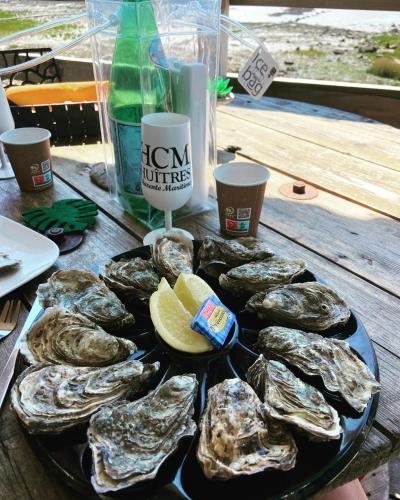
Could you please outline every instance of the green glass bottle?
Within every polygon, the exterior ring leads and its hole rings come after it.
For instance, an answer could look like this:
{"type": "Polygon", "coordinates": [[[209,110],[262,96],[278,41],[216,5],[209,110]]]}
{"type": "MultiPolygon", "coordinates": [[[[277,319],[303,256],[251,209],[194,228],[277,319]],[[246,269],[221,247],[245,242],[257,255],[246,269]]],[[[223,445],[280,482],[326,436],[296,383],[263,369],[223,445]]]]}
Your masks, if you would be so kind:
{"type": "Polygon", "coordinates": [[[108,108],[111,132],[115,155],[117,195],[125,210],[150,228],[156,228],[163,225],[163,214],[149,205],[143,197],[141,189],[141,119],[144,113],[159,112],[168,110],[166,85],[167,77],[166,71],[153,63],[150,56],[153,45],[161,47],[159,41],[152,3],[148,0],[124,0],[120,5],[120,24],[114,50],[109,83],[108,108]]]}

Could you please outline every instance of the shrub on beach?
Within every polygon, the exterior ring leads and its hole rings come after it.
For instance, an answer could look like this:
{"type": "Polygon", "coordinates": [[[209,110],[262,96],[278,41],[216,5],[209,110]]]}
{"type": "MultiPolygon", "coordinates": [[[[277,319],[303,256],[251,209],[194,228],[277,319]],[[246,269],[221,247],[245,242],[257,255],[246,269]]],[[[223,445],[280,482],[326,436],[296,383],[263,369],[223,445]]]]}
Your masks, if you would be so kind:
{"type": "Polygon", "coordinates": [[[377,58],[369,69],[369,73],[370,73],[376,76],[398,80],[400,81],[400,63],[388,57],[381,57],[377,58]]]}

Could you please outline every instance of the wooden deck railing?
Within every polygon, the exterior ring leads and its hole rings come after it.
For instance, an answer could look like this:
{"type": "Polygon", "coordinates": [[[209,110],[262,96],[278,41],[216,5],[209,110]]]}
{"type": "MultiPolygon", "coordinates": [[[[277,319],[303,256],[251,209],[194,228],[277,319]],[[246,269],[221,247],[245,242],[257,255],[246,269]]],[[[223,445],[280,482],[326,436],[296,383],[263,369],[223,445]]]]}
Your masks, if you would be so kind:
{"type": "MultiPolygon", "coordinates": [[[[360,114],[400,128],[400,87],[394,86],[376,85],[291,78],[277,77],[266,93],[270,96],[284,98],[333,107],[360,114]]],[[[229,15],[229,5],[262,6],[309,8],[393,11],[400,12],[400,0],[222,0],[222,10],[224,14],[229,15]]],[[[222,45],[220,67],[220,74],[226,74],[228,63],[227,43],[222,38],[222,45]],[[222,51],[225,43],[226,49],[222,51]]],[[[229,74],[235,91],[244,92],[237,80],[237,74],[229,74]]]]}

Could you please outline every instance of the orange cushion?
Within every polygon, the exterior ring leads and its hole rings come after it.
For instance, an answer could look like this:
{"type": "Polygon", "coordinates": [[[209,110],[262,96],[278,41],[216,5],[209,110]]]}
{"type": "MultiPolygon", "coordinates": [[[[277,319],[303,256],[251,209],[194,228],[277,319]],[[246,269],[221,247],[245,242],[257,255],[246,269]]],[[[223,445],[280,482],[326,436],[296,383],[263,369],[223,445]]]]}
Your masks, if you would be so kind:
{"type": "Polygon", "coordinates": [[[25,105],[56,104],[68,102],[74,102],[97,101],[96,87],[95,82],[63,82],[59,83],[43,84],[26,85],[10,87],[5,91],[7,98],[16,105],[25,105]]]}

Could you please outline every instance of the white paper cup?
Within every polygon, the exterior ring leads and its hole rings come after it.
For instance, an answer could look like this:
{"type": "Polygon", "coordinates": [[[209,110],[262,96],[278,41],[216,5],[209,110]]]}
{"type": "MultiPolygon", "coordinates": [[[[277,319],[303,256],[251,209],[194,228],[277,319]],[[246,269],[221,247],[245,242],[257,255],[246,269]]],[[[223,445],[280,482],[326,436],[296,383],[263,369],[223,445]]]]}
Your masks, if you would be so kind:
{"type": "Polygon", "coordinates": [[[171,211],[182,207],[189,199],[193,190],[190,126],[190,119],[185,115],[173,113],[153,113],[142,117],[142,188],[144,197],[154,207],[160,210],[171,211]]]}

